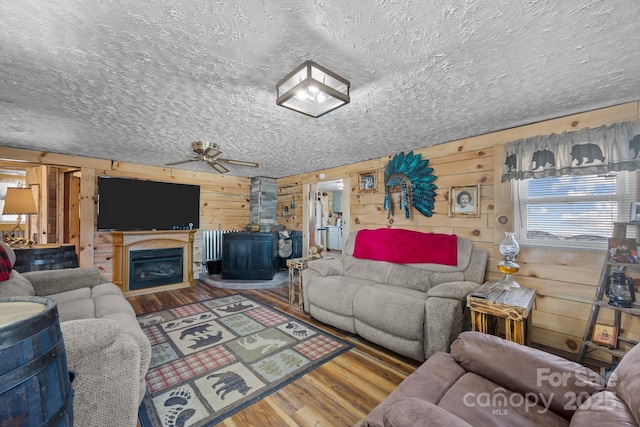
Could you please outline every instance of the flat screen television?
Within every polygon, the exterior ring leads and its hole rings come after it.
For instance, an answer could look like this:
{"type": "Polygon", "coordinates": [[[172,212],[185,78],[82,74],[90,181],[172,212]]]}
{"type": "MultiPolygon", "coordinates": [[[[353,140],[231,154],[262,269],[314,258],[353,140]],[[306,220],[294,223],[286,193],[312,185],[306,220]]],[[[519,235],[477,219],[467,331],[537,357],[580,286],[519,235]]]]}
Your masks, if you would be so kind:
{"type": "Polygon", "coordinates": [[[182,184],[109,177],[98,177],[98,213],[97,226],[98,230],[132,231],[137,230],[166,230],[199,228],[200,187],[196,185],[182,184]]]}

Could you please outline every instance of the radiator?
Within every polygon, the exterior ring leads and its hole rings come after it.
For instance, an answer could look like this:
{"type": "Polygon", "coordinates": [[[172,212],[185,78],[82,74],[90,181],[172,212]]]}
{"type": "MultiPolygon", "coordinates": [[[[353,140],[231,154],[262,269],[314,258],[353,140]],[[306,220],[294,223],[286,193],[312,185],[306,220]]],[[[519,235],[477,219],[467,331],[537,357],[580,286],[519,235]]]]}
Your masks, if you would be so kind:
{"type": "Polygon", "coordinates": [[[203,233],[202,258],[203,272],[206,272],[206,262],[213,260],[222,260],[222,239],[223,234],[236,231],[234,230],[205,230],[203,233]]]}

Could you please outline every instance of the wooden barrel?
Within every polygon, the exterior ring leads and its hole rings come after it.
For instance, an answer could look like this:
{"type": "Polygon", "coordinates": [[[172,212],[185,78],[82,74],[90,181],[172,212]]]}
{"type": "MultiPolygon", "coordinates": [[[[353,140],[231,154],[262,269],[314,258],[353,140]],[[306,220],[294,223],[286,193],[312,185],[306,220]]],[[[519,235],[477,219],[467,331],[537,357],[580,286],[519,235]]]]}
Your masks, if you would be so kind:
{"type": "Polygon", "coordinates": [[[10,297],[0,299],[0,426],[5,427],[57,426],[73,426],[73,397],[63,340],[58,318],[57,306],[54,300],[41,297],[10,297]]]}
{"type": "Polygon", "coordinates": [[[78,267],[78,259],[74,245],[40,245],[35,247],[22,249],[14,248],[16,256],[16,261],[14,267],[18,272],[72,268],[78,267]]]}

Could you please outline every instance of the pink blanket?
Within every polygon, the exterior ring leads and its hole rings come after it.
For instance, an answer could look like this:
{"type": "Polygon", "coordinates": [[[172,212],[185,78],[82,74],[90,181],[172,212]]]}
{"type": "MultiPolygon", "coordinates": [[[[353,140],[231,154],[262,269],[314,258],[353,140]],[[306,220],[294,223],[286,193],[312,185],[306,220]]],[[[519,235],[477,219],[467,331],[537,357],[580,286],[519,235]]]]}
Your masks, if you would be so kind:
{"type": "Polygon", "coordinates": [[[354,252],[354,257],[365,259],[404,264],[413,263],[433,263],[453,266],[457,266],[457,235],[428,233],[399,229],[391,229],[381,228],[374,230],[360,230],[356,236],[354,252]]]}

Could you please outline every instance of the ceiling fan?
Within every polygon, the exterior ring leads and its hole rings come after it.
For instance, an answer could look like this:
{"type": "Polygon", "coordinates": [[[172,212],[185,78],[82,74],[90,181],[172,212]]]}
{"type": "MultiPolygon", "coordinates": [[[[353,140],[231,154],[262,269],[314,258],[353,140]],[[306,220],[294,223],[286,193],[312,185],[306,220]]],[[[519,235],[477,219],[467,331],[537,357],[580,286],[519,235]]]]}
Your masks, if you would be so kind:
{"type": "Polygon", "coordinates": [[[226,163],[240,166],[255,167],[259,167],[259,164],[255,162],[244,161],[231,159],[217,158],[222,152],[217,144],[211,142],[195,141],[192,144],[193,150],[198,156],[191,159],[165,164],[168,165],[176,165],[196,161],[205,161],[219,173],[226,173],[230,171],[221,163],[226,163]]]}

